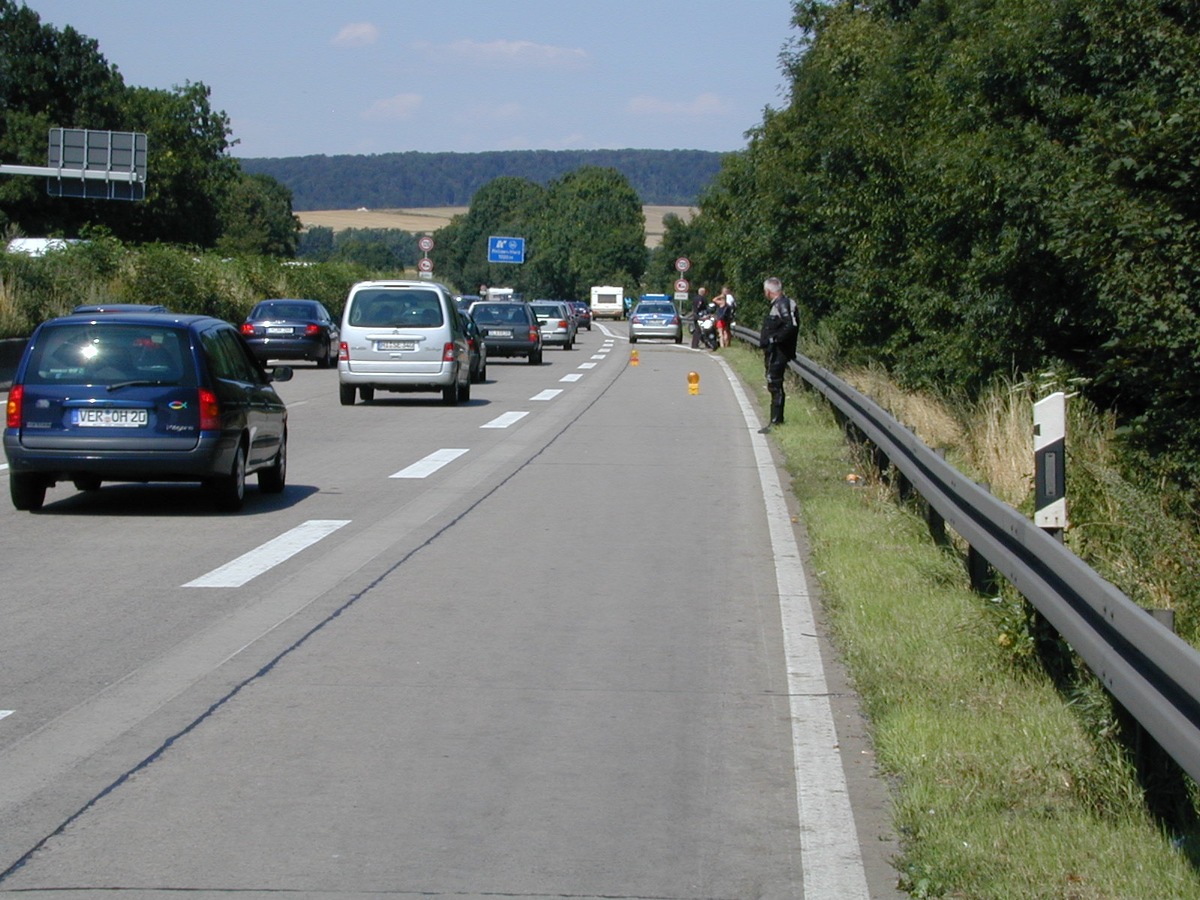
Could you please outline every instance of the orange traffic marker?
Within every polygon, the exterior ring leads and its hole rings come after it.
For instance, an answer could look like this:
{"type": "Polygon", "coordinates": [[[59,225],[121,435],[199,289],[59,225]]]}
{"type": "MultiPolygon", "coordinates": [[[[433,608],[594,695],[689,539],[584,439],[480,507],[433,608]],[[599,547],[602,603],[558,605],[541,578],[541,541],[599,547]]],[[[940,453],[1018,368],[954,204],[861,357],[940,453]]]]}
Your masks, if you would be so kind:
{"type": "Polygon", "coordinates": [[[638,351],[632,348],[630,356],[630,365],[635,366],[639,365],[638,351]]]}
{"type": "Polygon", "coordinates": [[[689,395],[698,395],[700,378],[699,373],[692,371],[687,375],[689,395]]]}

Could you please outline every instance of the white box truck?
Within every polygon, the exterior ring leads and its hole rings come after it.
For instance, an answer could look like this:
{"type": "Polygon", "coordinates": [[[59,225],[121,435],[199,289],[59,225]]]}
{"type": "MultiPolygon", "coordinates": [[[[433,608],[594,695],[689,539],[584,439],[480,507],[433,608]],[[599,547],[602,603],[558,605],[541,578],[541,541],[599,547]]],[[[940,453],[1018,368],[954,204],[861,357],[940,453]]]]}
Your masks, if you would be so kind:
{"type": "Polygon", "coordinates": [[[594,318],[610,317],[618,320],[622,318],[624,311],[624,288],[617,286],[592,286],[590,304],[594,318]]]}

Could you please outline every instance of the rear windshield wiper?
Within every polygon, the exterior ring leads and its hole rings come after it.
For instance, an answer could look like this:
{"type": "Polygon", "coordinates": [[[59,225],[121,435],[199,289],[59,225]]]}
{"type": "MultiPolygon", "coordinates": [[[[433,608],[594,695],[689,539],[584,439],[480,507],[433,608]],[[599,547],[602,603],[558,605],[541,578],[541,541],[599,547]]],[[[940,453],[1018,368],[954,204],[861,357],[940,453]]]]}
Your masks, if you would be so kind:
{"type": "Polygon", "coordinates": [[[107,392],[113,392],[127,387],[144,386],[176,386],[180,383],[176,380],[155,380],[146,379],[142,380],[130,380],[111,384],[107,386],[107,392]]]}

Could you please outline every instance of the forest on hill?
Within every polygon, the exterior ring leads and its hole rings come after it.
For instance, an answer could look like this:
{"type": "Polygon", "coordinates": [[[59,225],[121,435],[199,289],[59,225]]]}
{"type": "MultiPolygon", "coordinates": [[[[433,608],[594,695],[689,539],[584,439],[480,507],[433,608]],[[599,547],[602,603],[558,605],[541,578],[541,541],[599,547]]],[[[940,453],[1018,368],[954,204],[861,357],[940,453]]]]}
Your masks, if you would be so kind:
{"type": "Polygon", "coordinates": [[[586,166],[615,169],[628,180],[643,204],[693,206],[720,169],[723,153],[695,150],[624,150],[551,151],[541,150],[446,153],[402,152],[372,155],[320,155],[280,158],[249,158],[238,160],[247,175],[269,175],[292,192],[293,208],[298,211],[336,209],[468,206],[477,190],[498,177],[517,177],[541,185],[586,166]]]}

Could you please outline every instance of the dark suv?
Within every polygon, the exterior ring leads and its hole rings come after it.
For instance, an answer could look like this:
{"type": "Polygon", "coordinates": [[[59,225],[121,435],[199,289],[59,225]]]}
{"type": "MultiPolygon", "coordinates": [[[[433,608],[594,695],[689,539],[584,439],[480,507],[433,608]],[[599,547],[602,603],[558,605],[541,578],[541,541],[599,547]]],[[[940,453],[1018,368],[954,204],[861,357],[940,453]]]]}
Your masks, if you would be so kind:
{"type": "Polygon", "coordinates": [[[47,321],[34,330],[18,366],[8,398],[4,450],[9,462],[11,499],[17,510],[40,510],[48,487],[68,479],[80,490],[97,490],[102,482],[199,481],[206,485],[219,509],[233,512],[243,505],[246,474],[257,472],[261,492],[281,493],[286,477],[287,410],[270,382],[289,380],[292,369],[282,366],[267,374],[231,324],[205,316],[133,312],[114,315],[72,315],[47,321]]]}
{"type": "Polygon", "coordinates": [[[529,303],[517,301],[479,301],[471,305],[470,314],[481,331],[486,342],[489,357],[526,356],[530,364],[538,365],[542,363],[542,338],[539,323],[529,303]]]}

